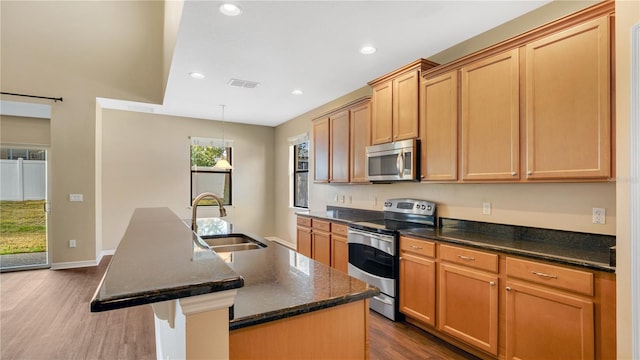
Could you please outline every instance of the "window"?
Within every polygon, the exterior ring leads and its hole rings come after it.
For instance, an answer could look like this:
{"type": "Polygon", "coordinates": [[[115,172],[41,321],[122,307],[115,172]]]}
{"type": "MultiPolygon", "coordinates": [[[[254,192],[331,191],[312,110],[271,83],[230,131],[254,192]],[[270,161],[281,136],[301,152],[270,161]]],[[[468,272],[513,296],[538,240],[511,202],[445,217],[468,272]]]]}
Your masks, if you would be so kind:
{"type": "Polygon", "coordinates": [[[308,182],[309,160],[309,142],[306,134],[290,139],[289,138],[290,143],[292,158],[291,164],[292,168],[292,177],[291,181],[292,185],[292,206],[300,208],[308,208],[308,182]]]}
{"type": "MultiPolygon", "coordinates": [[[[223,169],[215,167],[216,163],[224,156],[232,165],[232,141],[226,140],[191,137],[190,154],[191,189],[190,204],[197,195],[206,192],[211,192],[217,195],[222,201],[224,205],[232,205],[232,169],[223,169]]],[[[203,199],[199,205],[217,205],[214,199],[203,199]]]]}

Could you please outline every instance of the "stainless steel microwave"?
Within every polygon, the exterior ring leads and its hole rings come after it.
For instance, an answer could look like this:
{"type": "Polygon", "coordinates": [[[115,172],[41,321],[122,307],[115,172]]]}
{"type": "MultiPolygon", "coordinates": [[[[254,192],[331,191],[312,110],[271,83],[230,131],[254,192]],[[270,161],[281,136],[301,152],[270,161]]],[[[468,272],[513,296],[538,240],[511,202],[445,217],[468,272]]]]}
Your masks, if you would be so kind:
{"type": "Polygon", "coordinates": [[[366,148],[366,177],[368,181],[377,182],[402,181],[414,181],[418,180],[418,163],[419,144],[418,140],[413,139],[377,145],[370,146],[366,148]]]}

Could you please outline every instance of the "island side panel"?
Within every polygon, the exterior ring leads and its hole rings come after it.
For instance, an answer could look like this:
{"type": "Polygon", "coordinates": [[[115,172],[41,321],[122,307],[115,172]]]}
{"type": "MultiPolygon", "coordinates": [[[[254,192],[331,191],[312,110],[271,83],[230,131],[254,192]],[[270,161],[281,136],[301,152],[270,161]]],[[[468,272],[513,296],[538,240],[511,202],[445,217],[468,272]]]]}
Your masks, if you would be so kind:
{"type": "Polygon", "coordinates": [[[289,359],[316,358],[349,359],[367,359],[369,354],[368,347],[368,322],[369,310],[368,299],[345,304],[288,318],[231,331],[229,337],[229,345],[230,359],[262,359],[266,358],[289,359]]]}

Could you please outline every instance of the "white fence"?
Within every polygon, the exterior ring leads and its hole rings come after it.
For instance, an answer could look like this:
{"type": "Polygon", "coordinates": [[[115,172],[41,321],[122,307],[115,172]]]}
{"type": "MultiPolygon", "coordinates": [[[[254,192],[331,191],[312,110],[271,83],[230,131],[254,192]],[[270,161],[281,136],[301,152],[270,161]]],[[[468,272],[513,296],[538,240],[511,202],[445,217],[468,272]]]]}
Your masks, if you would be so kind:
{"type": "Polygon", "coordinates": [[[46,161],[42,160],[25,160],[21,159],[15,160],[0,160],[0,200],[18,201],[29,200],[44,200],[46,197],[46,161]]]}

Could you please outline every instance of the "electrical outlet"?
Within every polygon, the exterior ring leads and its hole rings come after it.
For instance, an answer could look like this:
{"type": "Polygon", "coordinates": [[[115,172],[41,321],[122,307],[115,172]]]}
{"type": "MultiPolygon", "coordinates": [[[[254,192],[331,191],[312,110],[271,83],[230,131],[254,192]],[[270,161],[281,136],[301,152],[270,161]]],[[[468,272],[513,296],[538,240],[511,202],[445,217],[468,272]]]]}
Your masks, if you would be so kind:
{"type": "Polygon", "coordinates": [[[344,204],[345,202],[345,195],[341,195],[341,197],[340,202],[344,204]]]}
{"type": "Polygon", "coordinates": [[[491,213],[491,203],[489,202],[483,202],[483,208],[482,210],[484,215],[490,215],[491,213]]]}
{"type": "Polygon", "coordinates": [[[606,213],[605,208],[593,208],[592,216],[593,218],[592,220],[593,224],[605,224],[606,222],[606,213]]]}
{"type": "Polygon", "coordinates": [[[338,199],[339,195],[337,194],[335,194],[334,198],[334,202],[337,203],[338,203],[338,199]]]}
{"type": "Polygon", "coordinates": [[[377,205],[377,198],[376,196],[372,196],[372,207],[376,207],[377,205]]]}
{"type": "Polygon", "coordinates": [[[351,204],[352,204],[352,195],[349,195],[348,198],[348,203],[351,204]]]}
{"type": "Polygon", "coordinates": [[[75,248],[76,246],[76,240],[69,240],[69,247],[71,248],[75,248]]]}

